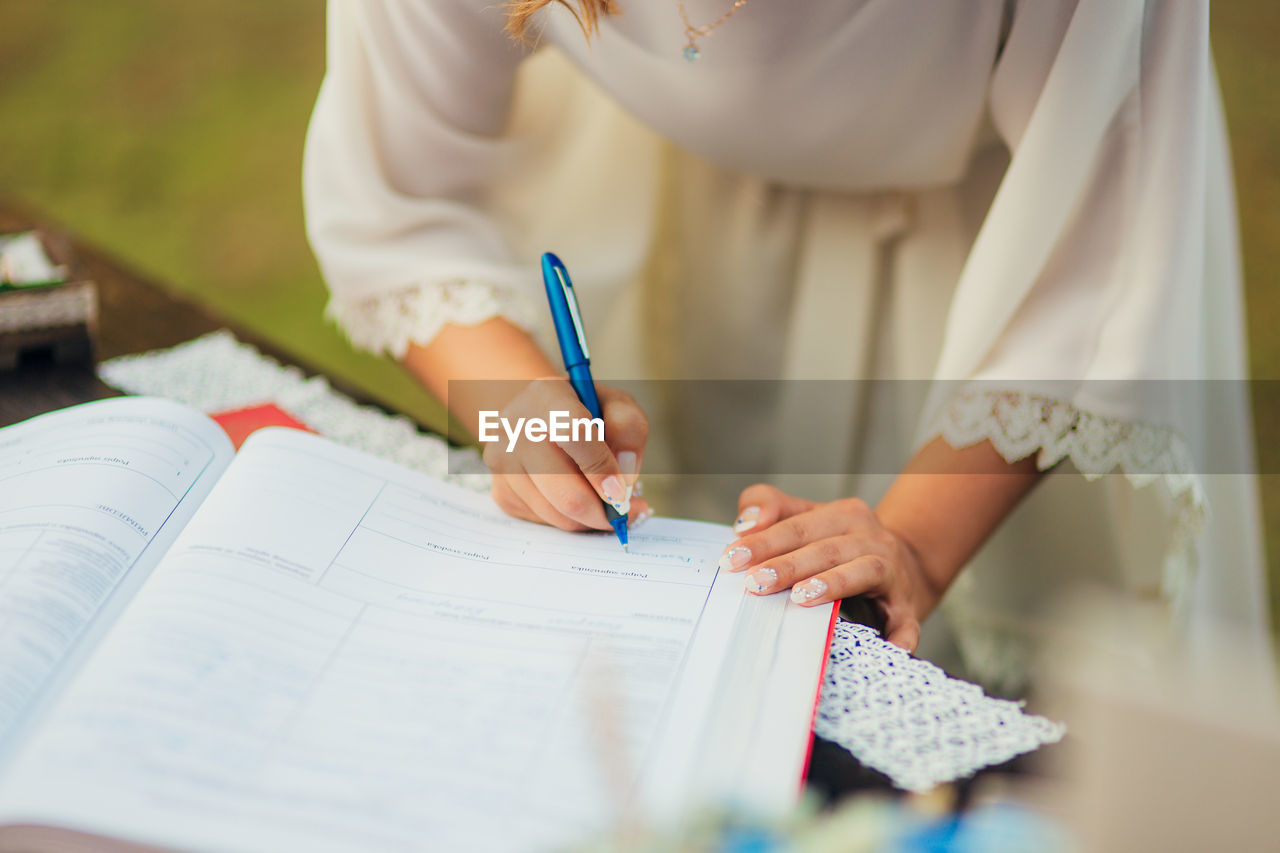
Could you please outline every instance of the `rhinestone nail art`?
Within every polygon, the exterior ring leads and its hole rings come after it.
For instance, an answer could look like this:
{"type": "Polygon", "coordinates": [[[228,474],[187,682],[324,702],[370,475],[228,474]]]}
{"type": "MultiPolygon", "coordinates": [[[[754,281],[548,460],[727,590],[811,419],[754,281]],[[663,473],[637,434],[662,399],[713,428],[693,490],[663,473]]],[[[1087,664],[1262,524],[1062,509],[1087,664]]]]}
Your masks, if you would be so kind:
{"type": "Polygon", "coordinates": [[[772,588],[777,583],[778,577],[777,573],[773,568],[764,567],[755,570],[748,574],[747,579],[747,590],[756,593],[762,593],[767,591],[772,588]]]}
{"type": "Polygon", "coordinates": [[[750,550],[744,546],[736,546],[721,556],[718,565],[720,569],[729,572],[734,572],[739,571],[746,567],[750,562],[751,554],[750,550]]]}
{"type": "Polygon", "coordinates": [[[795,585],[791,591],[791,600],[798,604],[808,603],[824,595],[828,589],[828,585],[822,580],[818,578],[811,578],[803,582],[795,585]]]}
{"type": "Polygon", "coordinates": [[[753,506],[744,509],[738,518],[734,522],[734,532],[740,534],[753,528],[757,525],[759,516],[761,511],[759,507],[753,506]]]}

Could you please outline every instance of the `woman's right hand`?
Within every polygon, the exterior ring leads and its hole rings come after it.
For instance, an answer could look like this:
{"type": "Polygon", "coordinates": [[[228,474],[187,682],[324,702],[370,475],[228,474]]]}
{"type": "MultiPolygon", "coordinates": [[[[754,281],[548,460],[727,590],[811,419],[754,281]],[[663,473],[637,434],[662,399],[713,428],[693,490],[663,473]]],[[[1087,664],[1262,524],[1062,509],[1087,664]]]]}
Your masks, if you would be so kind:
{"type": "MultiPolygon", "coordinates": [[[[569,530],[608,529],[602,498],[626,508],[643,460],[649,421],[632,396],[599,384],[597,390],[605,423],[605,440],[554,443],[521,441],[508,453],[506,440],[484,443],[484,459],[494,475],[492,493],[497,504],[511,515],[569,530]]],[[[519,417],[547,418],[551,411],[568,411],[573,418],[590,416],[564,378],[537,379],[553,375],[557,370],[526,331],[499,316],[469,326],[448,324],[426,345],[410,344],[403,365],[440,399],[447,401],[454,416],[478,437],[479,412],[496,410],[513,425],[519,417]]],[[[650,512],[645,501],[631,499],[629,518],[633,524],[650,512]]]]}
{"type": "MultiPolygon", "coordinates": [[[[493,473],[492,495],[497,505],[510,515],[568,530],[609,530],[602,498],[634,523],[650,515],[646,502],[632,495],[644,454],[649,421],[633,397],[625,392],[602,385],[596,385],[605,424],[604,443],[579,434],[579,440],[534,442],[522,438],[509,450],[506,434],[500,440],[484,442],[483,459],[493,473]]],[[[591,418],[566,379],[562,378],[543,378],[528,383],[499,413],[513,426],[521,418],[548,418],[551,412],[568,412],[570,418],[591,418]]]]}

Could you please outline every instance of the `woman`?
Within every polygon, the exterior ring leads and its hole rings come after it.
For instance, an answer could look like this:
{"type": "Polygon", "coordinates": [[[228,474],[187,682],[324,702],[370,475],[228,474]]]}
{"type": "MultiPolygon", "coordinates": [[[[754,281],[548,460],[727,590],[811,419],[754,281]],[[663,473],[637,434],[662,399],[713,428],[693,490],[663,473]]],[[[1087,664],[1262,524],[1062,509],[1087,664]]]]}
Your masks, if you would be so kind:
{"type": "MultiPolygon", "coordinates": [[[[542,446],[519,458],[491,452],[495,498],[510,513],[572,529],[605,525],[597,494],[621,504],[640,470],[761,476],[760,458],[782,486],[747,487],[737,498],[739,539],[726,550],[724,567],[749,572],[749,588],[811,605],[858,594],[874,597],[886,616],[887,636],[913,650],[922,621],[944,599],[967,672],[1001,687],[1023,685],[1034,641],[1073,631],[1049,606],[1077,581],[1095,581],[1134,613],[1134,647],[1204,654],[1230,624],[1234,649],[1269,667],[1256,500],[1248,477],[1202,477],[1196,461],[1207,447],[1235,474],[1250,469],[1250,422],[1241,398],[1211,418],[1164,380],[1238,379],[1246,374],[1230,183],[1202,1],[995,0],[918,5],[895,0],[330,0],[328,70],[309,132],[305,173],[309,233],[333,294],[329,313],[361,347],[392,354],[473,426],[480,408],[517,414],[575,407],[547,355],[536,253],[554,247],[574,269],[599,379],[762,380],[664,388],[647,415],[628,395],[605,392],[610,453],[542,446]],[[1092,484],[1065,470],[1043,473],[1067,458],[1092,484]]],[[[675,477],[663,510],[693,515],[724,513],[723,485],[737,478],[675,477]]],[[[925,634],[930,653],[943,655],[944,627],[925,634]]]]}

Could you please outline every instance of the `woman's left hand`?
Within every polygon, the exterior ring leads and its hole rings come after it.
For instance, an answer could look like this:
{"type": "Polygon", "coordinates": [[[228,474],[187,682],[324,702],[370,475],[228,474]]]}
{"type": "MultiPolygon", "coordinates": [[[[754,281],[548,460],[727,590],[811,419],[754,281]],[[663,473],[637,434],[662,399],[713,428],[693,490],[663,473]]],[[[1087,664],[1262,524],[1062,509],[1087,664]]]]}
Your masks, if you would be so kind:
{"type": "Polygon", "coordinates": [[[747,571],[747,590],[761,596],[789,590],[792,600],[804,606],[814,606],[862,594],[876,600],[886,619],[885,635],[889,641],[912,652],[919,642],[920,620],[937,604],[918,554],[906,540],[883,525],[874,510],[856,497],[821,504],[793,496],[767,485],[754,485],[741,492],[738,518],[733,529],[741,536],[727,547],[719,564],[727,571],[747,571]]]}

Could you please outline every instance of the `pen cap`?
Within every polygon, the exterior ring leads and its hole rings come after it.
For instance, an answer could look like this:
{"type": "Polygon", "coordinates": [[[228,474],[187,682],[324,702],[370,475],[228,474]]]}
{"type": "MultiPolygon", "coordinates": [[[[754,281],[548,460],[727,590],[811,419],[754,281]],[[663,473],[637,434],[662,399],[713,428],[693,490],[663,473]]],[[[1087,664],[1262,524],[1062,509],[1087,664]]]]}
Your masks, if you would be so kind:
{"type": "Polygon", "coordinates": [[[574,289],[566,267],[555,254],[548,252],[542,255],[542,272],[552,317],[566,369],[589,364],[589,351],[574,289]]]}

